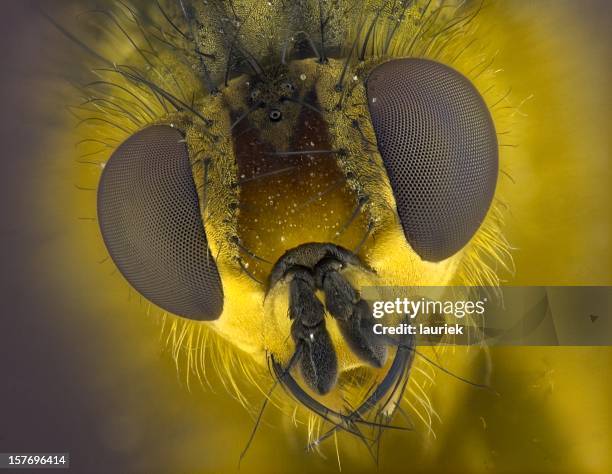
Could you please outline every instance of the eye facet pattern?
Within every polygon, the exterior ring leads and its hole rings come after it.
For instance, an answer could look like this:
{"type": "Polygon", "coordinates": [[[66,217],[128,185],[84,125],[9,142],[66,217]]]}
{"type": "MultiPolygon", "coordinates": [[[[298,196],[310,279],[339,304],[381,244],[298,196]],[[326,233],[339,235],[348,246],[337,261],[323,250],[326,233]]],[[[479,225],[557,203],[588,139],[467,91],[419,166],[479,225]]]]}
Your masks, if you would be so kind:
{"type": "Polygon", "coordinates": [[[484,219],[492,201],[498,176],[498,142],[493,122],[485,102],[471,82],[457,71],[443,64],[425,59],[407,58],[389,61],[378,66],[370,73],[367,82],[368,106],[379,149],[395,196],[397,210],[406,239],[418,255],[426,261],[441,261],[453,255],[466,245],[476,232],[484,219]]]}
{"type": "Polygon", "coordinates": [[[99,185],[97,198],[98,220],[103,239],[112,259],[121,273],[136,290],[156,305],[174,314],[196,320],[212,320],[218,318],[223,308],[223,288],[216,264],[210,253],[200,211],[198,197],[192,175],[188,152],[182,133],[176,129],[166,125],[155,125],[135,133],[117,148],[105,166],[99,185]]]}

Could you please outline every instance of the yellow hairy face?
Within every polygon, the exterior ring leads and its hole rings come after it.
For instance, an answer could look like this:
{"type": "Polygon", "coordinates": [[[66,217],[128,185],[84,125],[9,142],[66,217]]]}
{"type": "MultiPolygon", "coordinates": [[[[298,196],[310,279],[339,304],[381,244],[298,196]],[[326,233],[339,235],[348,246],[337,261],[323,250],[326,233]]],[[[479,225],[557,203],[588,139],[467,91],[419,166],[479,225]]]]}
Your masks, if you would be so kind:
{"type": "MultiPolygon", "coordinates": [[[[241,121],[241,115],[252,106],[246,100],[252,93],[248,77],[234,79],[223,92],[205,101],[201,111],[215,123],[210,131],[223,139],[212,143],[194,127],[186,136],[193,160],[194,175],[201,201],[206,201],[202,216],[223,283],[225,309],[213,326],[226,339],[265,362],[265,352],[271,352],[287,360],[293,348],[287,340],[289,328],[287,284],[278,286],[266,297],[265,286],[273,264],[286,252],[302,244],[313,242],[329,242],[355,251],[374,272],[352,271],[350,277],[356,287],[380,285],[444,285],[451,279],[462,253],[436,263],[422,260],[407,243],[398,220],[392,191],[380,155],[370,147],[376,140],[368,115],[365,87],[356,80],[350,99],[345,98],[345,91],[336,91],[337,78],[342,74],[343,62],[332,59],[323,65],[311,59],[292,62],[278,81],[300,91],[295,99],[282,107],[283,120],[271,121],[267,107],[258,108],[241,121]],[[236,182],[240,185],[235,195],[229,191],[236,182]],[[316,95],[316,103],[307,98],[316,95]],[[308,108],[302,103],[317,104],[308,108]],[[230,182],[223,182],[230,175],[230,182]]],[[[332,334],[334,345],[340,352],[340,370],[355,368],[359,363],[334,327],[332,334]]]]}
{"type": "MultiPolygon", "coordinates": [[[[246,404],[234,375],[244,373],[249,381],[260,385],[271,357],[285,367],[299,350],[291,295],[295,269],[315,273],[315,267],[330,254],[309,266],[301,255],[276,281],[271,276],[286,255],[307,244],[328,245],[343,249],[357,260],[342,261],[341,278],[357,293],[365,286],[392,286],[498,284],[497,268],[507,269],[512,263],[501,230],[503,216],[497,181],[497,136],[507,135],[514,108],[507,104],[507,87],[495,80],[494,56],[485,50],[468,48],[476,39],[479,6],[426,2],[340,2],[322,15],[327,19],[321,23],[316,1],[284,9],[279,2],[233,2],[234,14],[223,3],[206,9],[199,4],[183,13],[175,3],[136,10],[120,6],[109,17],[129,41],[105,41],[92,45],[96,78],[81,88],[85,100],[78,112],[83,137],[79,144],[85,156],[97,157],[83,174],[108,183],[134,140],[153,127],[181,134],[172,144],[186,158],[196,194],[200,230],[198,271],[219,284],[214,314],[186,315],[163,303],[187,277],[179,270],[171,286],[159,300],[139,287],[151,276],[139,274],[134,262],[157,266],[156,276],[167,271],[165,247],[139,256],[125,266],[114,247],[116,221],[130,229],[138,217],[123,200],[121,218],[109,223],[104,205],[105,186],[98,186],[98,219],[109,254],[129,283],[160,308],[165,340],[170,343],[175,360],[185,360],[188,370],[203,378],[205,354],[209,352],[225,384],[246,404]],[[452,75],[453,79],[469,85],[468,97],[476,97],[494,133],[495,165],[489,189],[497,189],[461,244],[435,258],[424,254],[406,219],[407,209],[400,204],[412,190],[393,185],[379,139],[388,123],[376,130],[371,116],[379,97],[369,92],[368,78],[382,65],[408,58],[452,75]]],[[[312,296],[326,307],[323,318],[338,365],[329,385],[319,391],[329,406],[340,409],[346,400],[359,404],[369,389],[382,381],[394,361],[395,347],[376,364],[369,363],[348,342],[321,286],[312,285],[312,296]]],[[[418,416],[430,428],[432,412],[426,392],[433,368],[417,359],[412,364],[407,393],[419,402],[418,416]]],[[[124,248],[136,248],[152,236],[160,214],[146,207],[149,199],[136,197],[148,220],[124,248]]],[[[434,134],[438,116],[428,122],[430,133],[452,151],[456,139],[434,134]]],[[[292,367],[292,373],[309,394],[317,392],[302,371],[292,367]]],[[[463,99],[445,90],[441,79],[442,109],[463,99]]],[[[177,246],[194,246],[188,235],[180,232],[172,238],[177,246]]],[[[422,206],[441,204],[425,195],[410,196],[422,206]]],[[[180,197],[166,207],[179,209],[188,200],[180,197]]],[[[139,193],[137,181],[124,184],[129,193],[139,193]]],[[[504,167],[504,144],[499,140],[500,168],[504,167]]],[[[392,415],[396,405],[394,400],[382,409],[392,415]]],[[[429,188],[436,190],[445,179],[431,182],[429,188]]],[[[438,149],[425,150],[435,160],[438,149]]],[[[469,225],[455,224],[463,234],[469,225]]],[[[447,221],[454,222],[455,213],[448,213],[447,221]]],[[[205,289],[196,296],[206,299],[205,289]]]]}

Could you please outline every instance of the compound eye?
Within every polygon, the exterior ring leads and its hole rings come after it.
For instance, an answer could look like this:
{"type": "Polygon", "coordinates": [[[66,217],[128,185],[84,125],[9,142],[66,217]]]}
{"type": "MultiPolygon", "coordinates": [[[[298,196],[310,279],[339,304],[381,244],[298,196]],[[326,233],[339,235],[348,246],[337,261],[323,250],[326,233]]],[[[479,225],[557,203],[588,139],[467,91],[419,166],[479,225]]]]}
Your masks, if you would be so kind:
{"type": "Polygon", "coordinates": [[[465,246],[479,228],[490,206],[496,186],[498,171],[498,148],[496,132],[486,104],[471,82],[458,72],[442,64],[426,59],[409,58],[390,61],[376,67],[370,74],[367,81],[367,91],[369,110],[378,145],[395,197],[398,213],[406,239],[418,255],[426,261],[439,261],[448,258],[465,246]]]}
{"type": "Polygon", "coordinates": [[[159,125],[149,127],[134,134],[117,148],[105,166],[99,185],[97,200],[98,221],[104,241],[112,259],[122,274],[134,288],[150,301],[171,313],[197,320],[212,320],[218,318],[223,308],[223,288],[216,264],[210,254],[199,207],[199,201],[192,175],[187,147],[180,131],[168,126],[159,125]]]}

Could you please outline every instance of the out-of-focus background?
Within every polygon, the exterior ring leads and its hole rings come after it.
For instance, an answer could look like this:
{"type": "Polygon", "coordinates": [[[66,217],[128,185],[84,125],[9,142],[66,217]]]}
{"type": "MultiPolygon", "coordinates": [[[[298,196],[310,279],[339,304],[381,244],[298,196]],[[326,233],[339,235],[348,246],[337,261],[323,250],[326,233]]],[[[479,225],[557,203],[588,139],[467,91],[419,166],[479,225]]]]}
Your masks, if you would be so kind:
{"type": "MultiPolygon", "coordinates": [[[[0,417],[0,452],[70,452],[73,472],[219,473],[236,471],[239,456],[254,422],[212,377],[214,392],[192,384],[189,390],[160,341],[160,328],[106,262],[92,215],[78,203],[92,198],[75,186],[74,142],[65,131],[67,115],[59,100],[65,87],[53,62],[54,52],[70,46],[37,12],[37,5],[70,23],[79,11],[79,2],[28,2],[4,0],[0,17],[0,33],[3,59],[0,75],[0,204],[1,210],[0,417]]],[[[515,183],[507,187],[504,196],[509,203],[507,235],[514,248],[516,274],[505,277],[511,285],[608,285],[612,284],[610,160],[610,5],[608,1],[516,0],[490,3],[480,14],[484,37],[499,49],[498,59],[516,102],[531,97],[520,106],[518,150],[507,154],[505,166],[515,183]]],[[[611,349],[607,348],[495,348],[490,349],[493,363],[492,385],[500,392],[499,398],[440,376],[440,385],[430,394],[443,422],[436,424],[436,439],[423,433],[385,433],[378,470],[385,472],[610,472],[611,349]]],[[[338,472],[337,460],[304,452],[305,430],[288,430],[277,412],[270,412],[241,468],[241,472],[338,472]]],[[[343,472],[373,472],[377,468],[367,455],[341,454],[343,472]]],[[[470,370],[477,375],[480,358],[470,370]]]]}

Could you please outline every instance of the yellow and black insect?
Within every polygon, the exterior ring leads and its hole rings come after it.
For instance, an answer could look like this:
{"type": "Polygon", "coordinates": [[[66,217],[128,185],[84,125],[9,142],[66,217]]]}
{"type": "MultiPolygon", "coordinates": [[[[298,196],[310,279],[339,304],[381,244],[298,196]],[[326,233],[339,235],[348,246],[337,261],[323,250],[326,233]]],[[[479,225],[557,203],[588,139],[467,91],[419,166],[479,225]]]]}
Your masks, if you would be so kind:
{"type": "MultiPolygon", "coordinates": [[[[86,133],[81,144],[101,147],[110,157],[102,162],[97,197],[98,223],[111,259],[132,287],[178,322],[185,317],[190,331],[209,331],[239,350],[240,356],[270,370],[273,378],[296,400],[333,428],[311,440],[315,446],[339,428],[361,437],[359,426],[385,428],[400,405],[415,355],[415,340],[382,339],[373,335],[371,309],[359,292],[365,286],[445,285],[454,283],[497,284],[497,276],[485,259],[503,261],[508,250],[499,229],[500,211],[492,205],[498,179],[498,139],[490,107],[503,98],[482,87],[492,77],[490,56],[464,57],[481,4],[469,2],[379,0],[348,2],[338,0],[256,1],[175,0],[162,3],[112,4],[108,10],[93,10],[90,19],[104,37],[115,35],[120,48],[85,40],[63,30],[90,53],[95,79],[83,86],[86,133]]],[[[189,350],[202,341],[189,338],[189,350]]]]}

